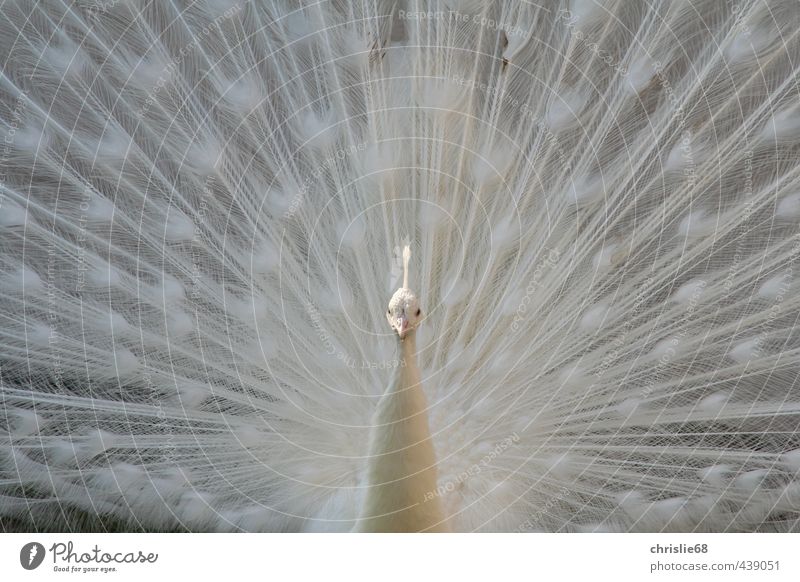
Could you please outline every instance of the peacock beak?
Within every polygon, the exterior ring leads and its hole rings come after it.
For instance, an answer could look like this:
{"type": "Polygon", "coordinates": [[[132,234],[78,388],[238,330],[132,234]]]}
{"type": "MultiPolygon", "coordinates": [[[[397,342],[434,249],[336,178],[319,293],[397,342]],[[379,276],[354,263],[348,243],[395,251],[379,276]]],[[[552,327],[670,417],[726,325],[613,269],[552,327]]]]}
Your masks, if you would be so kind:
{"type": "Polygon", "coordinates": [[[402,315],[396,319],[396,329],[400,338],[400,339],[404,339],[408,329],[409,324],[408,319],[405,315],[402,315]]]}

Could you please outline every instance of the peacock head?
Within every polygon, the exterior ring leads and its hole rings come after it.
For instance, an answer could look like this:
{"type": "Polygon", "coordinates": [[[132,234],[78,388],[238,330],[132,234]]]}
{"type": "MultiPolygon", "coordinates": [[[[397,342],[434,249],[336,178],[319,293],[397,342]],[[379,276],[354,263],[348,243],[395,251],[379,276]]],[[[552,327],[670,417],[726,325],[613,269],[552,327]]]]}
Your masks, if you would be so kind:
{"type": "Polygon", "coordinates": [[[398,334],[401,340],[405,339],[408,332],[417,328],[422,319],[422,313],[418,299],[409,286],[409,274],[410,248],[407,244],[403,250],[403,286],[396,291],[390,300],[387,312],[387,319],[390,325],[398,334]]]}
{"type": "Polygon", "coordinates": [[[422,319],[422,313],[417,296],[409,289],[404,287],[397,290],[390,300],[386,316],[389,323],[393,330],[397,332],[401,340],[404,340],[409,331],[416,329],[422,319]]]}

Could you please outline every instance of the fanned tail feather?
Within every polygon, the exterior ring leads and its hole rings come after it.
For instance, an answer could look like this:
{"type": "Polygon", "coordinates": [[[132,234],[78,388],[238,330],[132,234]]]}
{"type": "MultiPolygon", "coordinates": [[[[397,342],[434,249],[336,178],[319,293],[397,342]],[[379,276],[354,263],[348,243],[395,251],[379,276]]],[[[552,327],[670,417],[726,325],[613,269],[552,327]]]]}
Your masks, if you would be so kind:
{"type": "Polygon", "coordinates": [[[371,415],[399,355],[383,314],[403,261],[413,263],[414,287],[427,312],[417,340],[437,457],[440,496],[454,530],[797,531],[800,514],[798,275],[800,196],[797,8],[789,1],[647,3],[577,1],[553,6],[519,2],[247,2],[239,1],[74,3],[13,1],[0,6],[0,106],[6,149],[0,186],[0,380],[0,523],[43,529],[82,527],[78,514],[100,517],[104,527],[255,531],[350,530],[359,514],[371,415]],[[414,256],[399,255],[409,236],[414,256]]]}

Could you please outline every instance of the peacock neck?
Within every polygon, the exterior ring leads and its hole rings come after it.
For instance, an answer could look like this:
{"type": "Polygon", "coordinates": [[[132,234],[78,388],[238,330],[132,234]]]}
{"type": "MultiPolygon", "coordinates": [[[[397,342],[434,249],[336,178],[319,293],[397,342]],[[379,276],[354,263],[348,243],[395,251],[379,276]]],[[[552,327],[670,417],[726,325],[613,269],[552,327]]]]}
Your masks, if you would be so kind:
{"type": "Polygon", "coordinates": [[[401,532],[446,531],[439,501],[436,495],[437,481],[436,458],[430,434],[427,411],[427,401],[421,383],[421,375],[417,364],[415,333],[411,330],[400,343],[401,365],[396,369],[395,377],[380,400],[374,417],[370,441],[370,454],[368,470],[368,488],[356,531],[373,532],[401,532]]]}

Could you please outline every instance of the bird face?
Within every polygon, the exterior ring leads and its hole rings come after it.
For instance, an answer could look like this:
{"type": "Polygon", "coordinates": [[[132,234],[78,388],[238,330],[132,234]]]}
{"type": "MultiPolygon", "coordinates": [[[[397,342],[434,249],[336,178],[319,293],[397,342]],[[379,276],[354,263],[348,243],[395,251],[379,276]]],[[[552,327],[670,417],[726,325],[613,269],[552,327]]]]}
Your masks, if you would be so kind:
{"type": "Polygon", "coordinates": [[[400,288],[394,294],[390,301],[386,315],[390,326],[397,332],[400,339],[404,339],[409,331],[415,329],[422,319],[422,314],[417,298],[411,290],[406,288],[400,288]]]}

